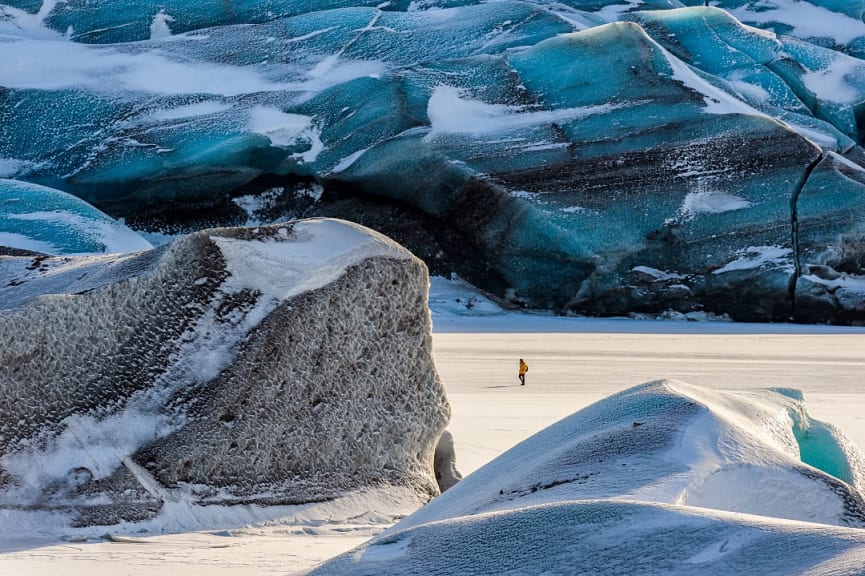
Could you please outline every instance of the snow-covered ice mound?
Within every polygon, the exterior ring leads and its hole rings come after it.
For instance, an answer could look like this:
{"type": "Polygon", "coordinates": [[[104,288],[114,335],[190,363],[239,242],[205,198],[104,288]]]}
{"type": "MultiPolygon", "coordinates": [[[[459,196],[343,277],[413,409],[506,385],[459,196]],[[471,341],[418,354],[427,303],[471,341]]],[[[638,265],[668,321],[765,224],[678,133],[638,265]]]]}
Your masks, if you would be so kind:
{"type": "Polygon", "coordinates": [[[13,249],[57,255],[114,252],[128,252],[153,248],[147,241],[124,225],[82,200],[70,194],[40,185],[0,178],[0,249],[9,252],[13,249]]]}
{"type": "Polygon", "coordinates": [[[612,395],[525,440],[377,538],[319,567],[313,574],[625,574],[863,574],[865,552],[865,502],[861,493],[865,458],[837,428],[809,418],[801,394],[791,390],[720,392],[675,381],[654,381],[612,395]]]}
{"type": "Polygon", "coordinates": [[[413,497],[416,505],[438,493],[433,466],[434,448],[449,418],[449,407],[431,357],[430,319],[426,304],[428,277],[424,264],[388,238],[346,221],[317,219],[256,228],[229,228],[200,231],[153,250],[131,254],[78,257],[3,257],[0,261],[0,496],[0,531],[13,528],[23,510],[66,513],[63,523],[81,526],[153,519],[165,510],[209,517],[201,506],[298,504],[331,500],[356,490],[393,488],[400,498],[413,497]]]}

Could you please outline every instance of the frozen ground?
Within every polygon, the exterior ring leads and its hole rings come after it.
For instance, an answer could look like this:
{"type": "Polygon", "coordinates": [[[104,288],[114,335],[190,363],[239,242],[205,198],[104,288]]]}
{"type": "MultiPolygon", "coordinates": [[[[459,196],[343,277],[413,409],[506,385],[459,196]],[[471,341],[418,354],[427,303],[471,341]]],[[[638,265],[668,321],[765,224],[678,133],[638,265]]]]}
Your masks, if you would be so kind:
{"type": "MultiPolygon", "coordinates": [[[[519,441],[600,398],[639,383],[664,377],[713,388],[791,387],[803,390],[811,417],[840,426],[861,448],[865,448],[865,391],[861,380],[865,367],[865,329],[755,325],[714,322],[567,319],[514,313],[502,314],[482,297],[434,285],[434,355],[454,412],[450,428],[455,438],[459,468],[465,476],[519,441]],[[525,388],[518,385],[516,370],[519,357],[525,358],[530,367],[525,388]],[[472,298],[472,317],[457,317],[452,314],[472,298]]],[[[37,576],[61,573],[70,576],[114,576],[171,573],[178,576],[295,574],[362,542],[387,527],[388,517],[372,514],[347,520],[336,511],[325,507],[292,522],[246,527],[228,525],[206,532],[153,536],[126,533],[112,541],[72,542],[42,541],[29,538],[0,542],[0,574],[37,576]]]]}

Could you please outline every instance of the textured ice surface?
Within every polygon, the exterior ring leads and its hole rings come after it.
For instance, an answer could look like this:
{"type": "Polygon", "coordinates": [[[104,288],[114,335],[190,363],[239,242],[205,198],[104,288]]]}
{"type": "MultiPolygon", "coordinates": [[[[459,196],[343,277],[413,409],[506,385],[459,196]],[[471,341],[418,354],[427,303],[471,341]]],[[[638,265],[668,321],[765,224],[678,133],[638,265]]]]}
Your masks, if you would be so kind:
{"type": "Polygon", "coordinates": [[[80,257],[2,257],[0,405],[0,509],[63,511],[76,526],[151,519],[167,503],[189,509],[205,504],[294,504],[331,500],[355,489],[395,486],[422,498],[438,493],[432,455],[450,412],[431,359],[426,269],[420,261],[384,236],[339,220],[305,220],[267,227],[204,230],[153,250],[133,254],[80,257]]]}
{"type": "MultiPolygon", "coordinates": [[[[206,2],[199,5],[139,3],[124,10],[113,0],[93,2],[15,2],[7,5],[0,20],[0,52],[11,65],[0,69],[0,174],[65,190],[136,226],[154,228],[166,222],[197,229],[203,223],[241,223],[247,217],[232,200],[276,193],[277,214],[337,216],[368,223],[395,235],[441,274],[455,273],[516,305],[602,315],[674,310],[720,313],[742,320],[865,321],[865,295],[850,286],[841,300],[819,296],[798,307],[804,245],[797,201],[807,198],[807,186],[819,187],[825,199],[800,213],[823,221],[821,234],[837,238],[849,264],[862,252],[852,217],[833,221],[811,210],[856,194],[863,183],[836,170],[814,169],[832,153],[861,165],[865,67],[857,55],[862,3],[723,0],[708,8],[697,2],[588,0],[483,2],[446,0],[338,3],[206,2]],[[752,267],[730,266],[760,247],[775,247],[789,256],[752,267]],[[675,282],[632,273],[643,266],[676,275],[675,282]]],[[[861,269],[835,268],[829,252],[814,252],[807,263],[856,276],[861,269]]]]}
{"type": "Polygon", "coordinates": [[[55,255],[112,252],[130,252],[149,249],[151,245],[130,229],[72,195],[45,187],[14,180],[0,179],[0,246],[55,255]]]}
{"type": "Polygon", "coordinates": [[[655,381],[609,396],[525,440],[380,536],[318,568],[313,574],[412,574],[572,573],[575,566],[590,573],[699,574],[855,574],[865,556],[865,501],[860,493],[865,477],[865,458],[843,432],[808,417],[801,394],[791,390],[720,392],[673,381],[655,381]]]}

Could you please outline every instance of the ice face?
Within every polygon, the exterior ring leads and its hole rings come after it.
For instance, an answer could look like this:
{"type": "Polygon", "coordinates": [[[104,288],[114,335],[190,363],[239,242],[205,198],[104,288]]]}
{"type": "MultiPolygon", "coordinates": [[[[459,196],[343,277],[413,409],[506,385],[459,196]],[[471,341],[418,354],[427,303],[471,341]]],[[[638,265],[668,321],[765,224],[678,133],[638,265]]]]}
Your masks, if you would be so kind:
{"type": "MultiPolygon", "coordinates": [[[[846,43],[827,47],[746,25],[721,8],[635,1],[631,2],[398,2],[379,5],[301,3],[282,9],[266,3],[243,3],[230,16],[205,3],[196,22],[181,7],[141,5],[127,15],[110,3],[19,4],[8,9],[0,44],[12,65],[0,70],[0,166],[5,175],[71,192],[107,212],[140,221],[190,217],[193,227],[204,217],[233,224],[241,217],[230,199],[314,183],[323,189],[313,202],[295,202],[288,191],[281,200],[290,211],[376,220],[382,206],[412,214],[393,228],[408,230],[424,219],[458,256],[454,270],[495,293],[533,307],[597,314],[705,309],[746,320],[785,320],[796,317],[797,281],[802,274],[794,206],[814,166],[830,151],[860,162],[862,69],[846,43]],[[92,45],[56,35],[31,34],[33,24],[94,16],[145,21],[151,36],[132,42],[92,45]],[[786,254],[747,268],[732,264],[775,252],[786,254]],[[668,280],[653,280],[638,272],[643,267],[664,271],[668,280]]],[[[801,3],[837,19],[852,18],[845,7],[801,3]]],[[[430,255],[444,253],[442,246],[423,238],[413,250],[430,255]]],[[[781,0],[766,5],[775,18],[790,13],[781,0]]],[[[833,172],[839,186],[851,190],[863,184],[833,172]]],[[[741,1],[728,7],[757,14],[757,5],[741,1]]],[[[124,25],[104,34],[126,34],[124,25]]]]}
{"type": "Polygon", "coordinates": [[[20,249],[54,255],[113,252],[132,252],[152,248],[147,241],[131,230],[85,202],[69,194],[41,186],[7,179],[0,179],[0,246],[20,249]]]}

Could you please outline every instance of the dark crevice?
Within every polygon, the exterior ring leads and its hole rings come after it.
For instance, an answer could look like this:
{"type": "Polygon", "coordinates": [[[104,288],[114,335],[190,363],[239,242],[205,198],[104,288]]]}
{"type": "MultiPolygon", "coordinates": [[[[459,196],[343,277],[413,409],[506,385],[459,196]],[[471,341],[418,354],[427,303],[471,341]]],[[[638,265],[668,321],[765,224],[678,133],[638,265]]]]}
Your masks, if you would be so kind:
{"type": "Polygon", "coordinates": [[[791,244],[793,253],[794,273],[790,280],[788,287],[788,294],[791,305],[791,318],[796,318],[796,288],[802,273],[802,266],[800,257],[799,238],[798,203],[800,195],[814,170],[824,160],[824,153],[821,151],[815,159],[810,162],[803,173],[802,177],[794,189],[790,200],[791,220],[791,244]]]}

